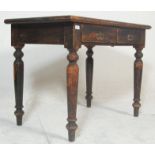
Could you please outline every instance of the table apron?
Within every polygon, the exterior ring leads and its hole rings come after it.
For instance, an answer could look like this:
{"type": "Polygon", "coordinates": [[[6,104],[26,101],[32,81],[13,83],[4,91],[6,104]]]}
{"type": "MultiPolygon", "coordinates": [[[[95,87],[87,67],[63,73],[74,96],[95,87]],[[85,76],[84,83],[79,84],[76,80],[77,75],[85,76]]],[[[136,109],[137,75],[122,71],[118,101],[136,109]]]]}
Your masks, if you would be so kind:
{"type": "Polygon", "coordinates": [[[112,27],[104,26],[106,27],[101,26],[91,25],[81,25],[82,37],[82,43],[91,43],[105,45],[129,45],[140,44],[144,44],[145,42],[145,30],[139,29],[134,29],[120,28],[112,27]]]}
{"type": "Polygon", "coordinates": [[[27,25],[12,25],[12,41],[12,45],[15,45],[19,43],[28,44],[64,44],[64,27],[61,25],[57,25],[43,24],[39,25],[35,24],[33,25],[29,24],[27,25]]]}
{"type": "MultiPolygon", "coordinates": [[[[133,45],[140,44],[144,45],[145,43],[145,30],[141,29],[133,29],[121,28],[105,26],[92,25],[84,24],[79,24],[79,30],[75,30],[80,32],[80,37],[77,37],[81,43],[82,44],[88,44],[88,43],[96,45],[133,45]]],[[[37,25],[39,24],[30,25],[32,24],[28,24],[26,25],[12,25],[12,44],[13,46],[20,43],[26,44],[64,44],[66,35],[71,35],[67,33],[65,33],[65,26],[61,24],[53,25],[49,24],[45,24],[37,25]]],[[[76,24],[72,27],[76,28],[76,24]]],[[[75,34],[72,36],[76,38],[75,34]]]]}

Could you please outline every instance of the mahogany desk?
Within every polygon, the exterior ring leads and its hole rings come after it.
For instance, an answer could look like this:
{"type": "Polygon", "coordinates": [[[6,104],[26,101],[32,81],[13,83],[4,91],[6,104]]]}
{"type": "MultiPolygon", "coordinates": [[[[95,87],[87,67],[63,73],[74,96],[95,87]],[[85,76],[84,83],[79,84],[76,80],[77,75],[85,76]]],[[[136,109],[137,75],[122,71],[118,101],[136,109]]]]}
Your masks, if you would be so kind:
{"type": "Polygon", "coordinates": [[[75,130],[77,129],[76,118],[77,101],[78,79],[79,68],[77,63],[78,59],[78,51],[82,44],[88,48],[87,52],[86,67],[86,93],[87,107],[91,107],[92,93],[93,65],[93,47],[97,45],[118,46],[133,46],[136,50],[134,68],[134,101],[133,105],[134,109],[134,116],[138,116],[139,112],[140,105],[140,95],[143,63],[141,59],[143,55],[142,50],[145,45],[145,33],[146,29],[150,29],[151,27],[147,25],[142,25],[126,23],[111,21],[88,18],[73,16],[58,16],[54,17],[49,17],[17,19],[9,19],[5,20],[5,24],[11,24],[11,44],[16,50],[14,54],[15,58],[14,67],[14,79],[15,89],[16,109],[15,114],[17,118],[17,125],[22,125],[22,117],[24,113],[23,108],[23,90],[24,68],[24,63],[22,60],[23,55],[22,49],[25,44],[53,44],[64,45],[64,47],[68,49],[69,53],[67,57],[69,63],[67,67],[67,88],[68,122],[67,126],[69,138],[69,141],[75,141],[75,130]]]}

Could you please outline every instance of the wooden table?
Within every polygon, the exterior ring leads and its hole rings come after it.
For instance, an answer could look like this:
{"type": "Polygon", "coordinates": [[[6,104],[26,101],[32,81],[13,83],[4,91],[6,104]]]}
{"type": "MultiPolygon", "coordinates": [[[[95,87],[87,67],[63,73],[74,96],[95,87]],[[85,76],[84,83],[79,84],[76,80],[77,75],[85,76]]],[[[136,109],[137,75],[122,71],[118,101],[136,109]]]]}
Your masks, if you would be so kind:
{"type": "Polygon", "coordinates": [[[134,116],[138,116],[139,112],[140,105],[140,93],[141,89],[142,73],[143,63],[141,59],[143,55],[142,50],[145,45],[145,33],[146,29],[150,29],[151,27],[147,25],[142,25],[126,23],[111,21],[88,18],[73,16],[56,16],[54,17],[28,18],[18,19],[9,19],[5,20],[5,24],[11,24],[11,44],[16,50],[14,54],[15,58],[14,67],[14,79],[15,89],[16,109],[15,113],[17,120],[17,125],[22,125],[22,117],[24,113],[23,108],[23,95],[24,63],[22,59],[23,55],[22,49],[25,44],[53,44],[64,45],[64,47],[68,49],[69,53],[67,57],[69,63],[67,67],[67,88],[68,122],[67,126],[69,138],[69,141],[75,141],[75,130],[77,129],[76,118],[77,103],[78,81],[79,68],[77,63],[78,59],[78,51],[82,44],[88,48],[87,52],[86,67],[86,93],[87,107],[91,107],[92,93],[93,67],[93,47],[97,45],[118,46],[133,46],[136,50],[134,68],[134,101],[133,105],[134,109],[134,116]]]}

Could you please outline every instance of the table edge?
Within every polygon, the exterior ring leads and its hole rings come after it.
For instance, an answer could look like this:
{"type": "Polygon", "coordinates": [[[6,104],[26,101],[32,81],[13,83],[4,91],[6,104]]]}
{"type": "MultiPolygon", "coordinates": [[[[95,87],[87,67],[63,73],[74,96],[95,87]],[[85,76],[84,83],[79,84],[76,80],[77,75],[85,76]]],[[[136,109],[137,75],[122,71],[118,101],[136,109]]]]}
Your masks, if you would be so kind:
{"type": "Polygon", "coordinates": [[[149,25],[136,24],[132,23],[124,22],[115,21],[105,20],[93,18],[86,17],[74,16],[69,15],[67,16],[57,16],[41,17],[23,18],[9,19],[5,19],[4,22],[6,24],[37,24],[54,23],[64,23],[69,22],[83,24],[99,25],[104,26],[120,27],[125,28],[145,29],[149,29],[153,28],[149,25]]]}

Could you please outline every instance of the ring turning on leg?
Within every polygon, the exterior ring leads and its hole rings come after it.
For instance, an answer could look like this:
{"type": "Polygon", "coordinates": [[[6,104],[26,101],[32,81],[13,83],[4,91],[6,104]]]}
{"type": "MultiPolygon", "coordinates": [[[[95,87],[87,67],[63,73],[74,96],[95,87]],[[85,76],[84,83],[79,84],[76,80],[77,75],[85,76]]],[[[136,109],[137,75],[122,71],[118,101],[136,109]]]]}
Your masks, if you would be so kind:
{"type": "Polygon", "coordinates": [[[23,109],[23,90],[24,74],[24,64],[22,60],[22,58],[24,55],[22,51],[20,50],[24,47],[22,46],[18,46],[20,47],[15,47],[16,50],[14,54],[15,58],[14,65],[14,82],[15,92],[15,96],[16,105],[15,107],[16,109],[15,113],[17,121],[17,125],[22,125],[22,119],[24,112],[22,109],[23,109]]]}
{"type": "Polygon", "coordinates": [[[87,52],[86,55],[87,53],[86,66],[86,93],[87,107],[91,107],[91,101],[93,97],[92,94],[92,88],[93,74],[93,65],[94,61],[92,57],[93,55],[93,53],[92,46],[88,46],[87,48],[88,48],[87,52]]]}
{"type": "Polygon", "coordinates": [[[135,47],[136,51],[135,55],[136,59],[134,65],[134,101],[133,105],[134,111],[134,116],[137,117],[138,117],[139,113],[139,108],[141,107],[140,100],[141,87],[142,77],[143,64],[142,57],[143,57],[142,50],[145,47],[143,46],[138,45],[136,46],[135,47]]]}
{"type": "Polygon", "coordinates": [[[68,123],[66,127],[67,127],[68,131],[69,141],[74,141],[75,139],[75,132],[77,128],[76,119],[77,102],[78,86],[78,80],[79,68],[77,64],[78,57],[77,52],[75,49],[69,49],[69,54],[67,58],[68,58],[69,63],[67,67],[67,89],[68,111],[68,123]]]}

